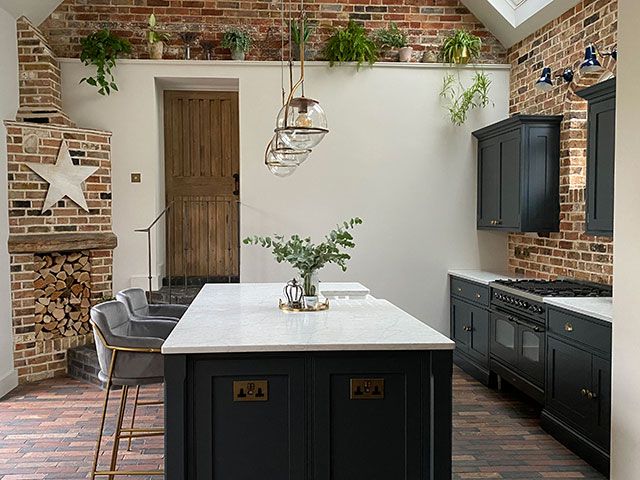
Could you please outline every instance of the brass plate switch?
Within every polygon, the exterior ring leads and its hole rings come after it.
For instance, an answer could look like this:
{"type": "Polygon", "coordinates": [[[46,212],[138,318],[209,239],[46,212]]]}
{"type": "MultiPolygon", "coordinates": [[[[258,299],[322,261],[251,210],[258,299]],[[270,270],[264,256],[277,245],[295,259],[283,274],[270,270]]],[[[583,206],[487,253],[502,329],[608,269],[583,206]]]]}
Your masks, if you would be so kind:
{"type": "Polygon", "coordinates": [[[268,380],[247,380],[245,381],[233,381],[233,400],[239,402],[264,401],[268,400],[268,380]]]}
{"type": "Polygon", "coordinates": [[[384,399],[384,379],[378,378],[352,378],[350,381],[350,398],[353,400],[357,400],[384,399]]]}

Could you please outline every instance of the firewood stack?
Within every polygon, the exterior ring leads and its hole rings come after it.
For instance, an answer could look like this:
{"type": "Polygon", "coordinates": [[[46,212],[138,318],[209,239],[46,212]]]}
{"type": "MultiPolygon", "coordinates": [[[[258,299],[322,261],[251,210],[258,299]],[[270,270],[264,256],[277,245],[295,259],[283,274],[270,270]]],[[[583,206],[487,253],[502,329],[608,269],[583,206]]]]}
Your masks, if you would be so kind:
{"type": "Polygon", "coordinates": [[[89,317],[91,290],[91,265],[88,251],[76,252],[34,255],[35,324],[36,340],[48,340],[60,337],[68,337],[85,334],[90,331],[89,317]]]}

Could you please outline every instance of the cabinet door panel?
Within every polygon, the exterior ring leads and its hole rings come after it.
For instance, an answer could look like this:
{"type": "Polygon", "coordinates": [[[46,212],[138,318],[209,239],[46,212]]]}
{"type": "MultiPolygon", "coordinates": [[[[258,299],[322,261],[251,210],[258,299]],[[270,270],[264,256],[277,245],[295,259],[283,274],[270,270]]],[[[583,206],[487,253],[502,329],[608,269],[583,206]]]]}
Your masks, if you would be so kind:
{"type": "Polygon", "coordinates": [[[590,390],[592,383],[592,355],[588,352],[563,342],[548,335],[547,366],[547,383],[546,388],[547,408],[555,411],[574,424],[575,427],[586,430],[592,421],[593,401],[588,399],[581,390],[590,390]]]}
{"type": "Polygon", "coordinates": [[[193,453],[197,480],[253,480],[257,478],[267,478],[275,480],[301,480],[305,478],[304,362],[303,358],[279,359],[262,359],[203,360],[195,362],[194,369],[195,418],[200,419],[194,427],[195,448],[193,453]],[[267,401],[235,401],[233,390],[233,381],[266,380],[268,384],[267,401]]]}
{"type": "Polygon", "coordinates": [[[477,223],[479,227],[488,227],[495,226],[491,223],[500,218],[500,142],[496,139],[484,141],[479,144],[478,187],[478,216],[477,223]]]}
{"type": "Polygon", "coordinates": [[[420,468],[423,443],[429,440],[421,435],[424,426],[420,424],[421,412],[420,398],[422,390],[420,368],[415,355],[421,354],[388,354],[381,356],[314,359],[313,452],[313,479],[320,480],[385,479],[404,480],[417,480],[425,478],[420,468]],[[373,399],[351,399],[351,379],[372,378],[384,380],[384,397],[373,399]]]}
{"type": "Polygon", "coordinates": [[[615,98],[590,104],[589,113],[589,127],[587,173],[587,231],[602,234],[613,233],[614,168],[615,150],[615,98]]]}
{"type": "Polygon", "coordinates": [[[500,146],[500,175],[499,179],[500,189],[500,214],[499,216],[500,226],[503,227],[518,229],[520,221],[520,135],[519,131],[501,137],[500,146]]]}
{"type": "Polygon", "coordinates": [[[469,326],[470,316],[470,305],[460,300],[451,297],[451,338],[456,342],[456,349],[467,352],[469,348],[470,338],[470,333],[465,329],[469,326]]]}
{"type": "Polygon", "coordinates": [[[468,350],[469,354],[486,365],[488,365],[489,347],[489,312],[481,308],[473,306],[470,306],[469,311],[470,317],[469,326],[472,328],[469,336],[470,341],[468,350]]]}
{"type": "Polygon", "coordinates": [[[594,423],[593,428],[594,440],[601,445],[608,451],[610,443],[611,405],[611,364],[609,361],[594,355],[593,358],[593,382],[592,391],[597,395],[594,400],[595,414],[592,419],[594,423]]]}

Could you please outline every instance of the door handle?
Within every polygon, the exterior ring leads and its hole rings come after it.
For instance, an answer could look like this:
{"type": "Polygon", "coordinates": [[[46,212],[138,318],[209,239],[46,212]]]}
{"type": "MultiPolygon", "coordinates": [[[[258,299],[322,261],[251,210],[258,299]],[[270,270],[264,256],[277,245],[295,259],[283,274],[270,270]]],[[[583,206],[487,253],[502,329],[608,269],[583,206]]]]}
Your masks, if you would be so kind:
{"type": "Polygon", "coordinates": [[[238,196],[240,192],[240,177],[238,173],[234,173],[233,176],[235,183],[234,192],[233,190],[233,195],[238,196]]]}

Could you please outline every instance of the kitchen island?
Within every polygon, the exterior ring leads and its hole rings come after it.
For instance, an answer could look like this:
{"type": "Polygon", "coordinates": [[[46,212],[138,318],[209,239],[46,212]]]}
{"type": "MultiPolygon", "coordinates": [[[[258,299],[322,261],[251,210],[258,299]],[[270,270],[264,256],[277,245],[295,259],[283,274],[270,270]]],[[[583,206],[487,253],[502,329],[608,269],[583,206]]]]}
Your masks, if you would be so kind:
{"type": "Polygon", "coordinates": [[[277,304],[282,292],[281,284],[206,284],[164,344],[166,393],[165,414],[165,437],[166,479],[171,480],[195,479],[236,480],[262,479],[271,480],[367,480],[438,480],[451,478],[452,341],[387,301],[371,297],[332,299],[329,311],[295,314],[279,310],[277,304]]]}

